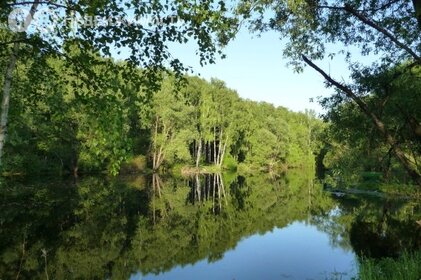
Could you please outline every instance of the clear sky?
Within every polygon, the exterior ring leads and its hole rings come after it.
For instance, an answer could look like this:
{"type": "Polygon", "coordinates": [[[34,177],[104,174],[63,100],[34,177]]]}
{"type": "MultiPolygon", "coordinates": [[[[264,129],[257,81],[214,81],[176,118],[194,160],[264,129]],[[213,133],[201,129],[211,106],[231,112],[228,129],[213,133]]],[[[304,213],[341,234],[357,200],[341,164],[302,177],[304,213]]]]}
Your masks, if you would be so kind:
{"type": "MultiPolygon", "coordinates": [[[[223,52],[228,56],[222,60],[218,60],[216,64],[201,67],[193,45],[183,46],[175,46],[171,51],[187,65],[192,66],[195,72],[208,80],[213,77],[225,81],[229,87],[237,91],[241,97],[259,101],[264,101],[289,108],[294,111],[303,111],[307,109],[313,109],[321,114],[322,110],[315,97],[329,95],[333,89],[325,89],[324,80],[317,72],[307,67],[303,73],[294,73],[292,69],[286,66],[287,60],[281,56],[284,43],[275,32],[268,32],[259,37],[251,34],[246,30],[242,30],[236,39],[229,44],[223,52]],[[310,98],[314,98],[314,102],[310,102],[310,98]]],[[[327,60],[317,62],[324,70],[331,73],[340,80],[348,75],[347,67],[342,60],[337,59],[333,61],[327,60]]]]}

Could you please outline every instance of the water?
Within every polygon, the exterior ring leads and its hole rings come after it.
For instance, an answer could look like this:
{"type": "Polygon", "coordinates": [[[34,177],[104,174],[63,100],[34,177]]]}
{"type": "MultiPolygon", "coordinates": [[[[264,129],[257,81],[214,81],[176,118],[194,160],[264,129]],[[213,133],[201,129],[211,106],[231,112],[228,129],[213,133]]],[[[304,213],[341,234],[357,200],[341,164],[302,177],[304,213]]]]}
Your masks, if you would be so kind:
{"type": "Polygon", "coordinates": [[[213,263],[203,260],[191,265],[175,267],[166,273],[157,275],[149,274],[144,277],[139,273],[132,275],[131,279],[324,279],[328,278],[339,279],[348,279],[355,274],[355,253],[330,246],[328,235],[319,231],[315,227],[302,222],[295,222],[282,229],[276,228],[262,235],[256,234],[243,239],[232,249],[224,253],[223,258],[213,263]]]}
{"type": "Polygon", "coordinates": [[[365,255],[374,257],[395,256],[404,250],[421,249],[421,230],[414,221],[421,217],[420,204],[411,201],[385,199],[367,196],[347,196],[339,198],[327,192],[309,174],[296,172],[276,178],[261,176],[246,177],[235,174],[194,176],[190,178],[153,176],[112,179],[93,177],[83,178],[76,182],[69,180],[4,181],[1,188],[0,229],[0,279],[74,279],[323,279],[352,279],[358,273],[358,256],[365,255]]]}

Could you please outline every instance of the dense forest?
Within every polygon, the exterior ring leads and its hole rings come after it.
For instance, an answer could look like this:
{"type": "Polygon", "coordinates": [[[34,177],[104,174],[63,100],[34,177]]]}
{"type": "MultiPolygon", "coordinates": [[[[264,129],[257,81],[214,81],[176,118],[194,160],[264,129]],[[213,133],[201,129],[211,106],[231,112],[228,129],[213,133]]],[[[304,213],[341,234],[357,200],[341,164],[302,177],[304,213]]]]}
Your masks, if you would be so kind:
{"type": "MultiPolygon", "coordinates": [[[[405,182],[411,181],[402,165],[393,153],[393,147],[385,141],[383,136],[376,128],[370,120],[366,118],[356,104],[348,101],[338,104],[338,100],[323,100],[330,109],[325,117],[328,121],[328,125],[325,131],[325,137],[324,156],[324,164],[332,170],[331,177],[340,177],[339,184],[345,184],[351,182],[358,182],[362,180],[373,181],[378,183],[382,181],[405,182]]],[[[358,86],[372,89],[372,93],[362,99],[369,109],[383,120],[384,126],[388,128],[403,152],[409,163],[416,170],[420,170],[421,140],[421,127],[418,120],[421,119],[421,81],[420,68],[415,68],[408,72],[401,72],[401,68],[397,69],[390,69],[379,74],[360,77],[358,86]]]]}
{"type": "Polygon", "coordinates": [[[11,132],[5,147],[3,172],[31,174],[54,173],[83,173],[107,171],[112,174],[118,174],[123,163],[129,173],[134,165],[141,173],[146,168],[155,170],[172,167],[177,164],[199,167],[205,165],[234,168],[241,163],[248,169],[271,171],[312,164],[317,150],[317,139],[323,125],[312,112],[296,113],[263,102],[259,103],[241,99],[236,92],[226,87],[224,82],[216,80],[209,82],[197,77],[187,77],[177,82],[173,75],[167,73],[163,79],[161,89],[151,94],[146,91],[139,91],[124,81],[122,69],[119,75],[107,72],[99,64],[96,70],[101,75],[107,75],[109,84],[106,89],[89,90],[82,80],[75,79],[77,73],[66,67],[62,61],[48,58],[46,62],[51,78],[34,84],[31,76],[36,74],[36,65],[19,65],[20,75],[11,94],[15,97],[11,104],[9,128],[11,132]],[[80,89],[75,93],[68,83],[77,83],[80,89]]]}
{"type": "MultiPolygon", "coordinates": [[[[128,73],[126,63],[109,61],[94,55],[95,61],[94,75],[101,77],[108,82],[93,87],[88,79],[65,61],[52,57],[45,57],[44,64],[30,63],[17,65],[19,74],[15,79],[12,93],[8,138],[5,146],[2,167],[3,174],[75,174],[106,172],[114,175],[125,173],[176,170],[180,168],[187,172],[225,169],[249,171],[282,172],[289,168],[314,167],[327,174],[326,182],[333,185],[344,185],[365,181],[381,181],[407,182],[411,181],[400,162],[394,157],[390,146],[354,103],[348,101],[340,102],[334,97],[322,100],[324,106],[329,109],[321,119],[313,112],[296,113],[264,102],[258,102],[242,99],[222,81],[214,79],[209,82],[194,76],[183,76],[179,78],[171,72],[161,73],[161,86],[154,91],[138,87],[133,80],[133,75],[142,76],[142,70],[128,73]],[[48,72],[49,79],[36,79],[41,70],[44,76],[48,72]]],[[[420,152],[419,125],[421,99],[419,94],[413,94],[421,89],[419,71],[403,73],[391,83],[387,82],[390,75],[397,75],[394,69],[372,76],[364,76],[359,85],[376,89],[363,99],[371,111],[382,117],[413,166],[419,169],[420,152]]],[[[67,56],[76,57],[82,53],[73,47],[67,56]]]]}

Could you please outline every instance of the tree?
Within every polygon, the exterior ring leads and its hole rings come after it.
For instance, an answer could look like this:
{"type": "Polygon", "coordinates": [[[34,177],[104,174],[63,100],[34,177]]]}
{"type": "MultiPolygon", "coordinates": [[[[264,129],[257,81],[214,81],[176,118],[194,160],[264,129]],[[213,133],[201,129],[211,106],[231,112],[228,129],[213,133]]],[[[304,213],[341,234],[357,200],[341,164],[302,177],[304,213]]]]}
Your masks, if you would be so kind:
{"type": "Polygon", "coordinates": [[[192,127],[193,113],[192,107],[187,105],[184,99],[181,95],[175,95],[174,79],[168,77],[164,83],[161,90],[154,95],[151,109],[152,113],[151,115],[152,121],[151,125],[152,135],[152,162],[153,170],[157,171],[165,160],[172,162],[178,158],[180,160],[189,160],[190,156],[188,148],[190,143],[194,139],[190,132],[192,127]]]}
{"type": "Polygon", "coordinates": [[[299,72],[305,64],[316,70],[326,79],[327,85],[336,87],[337,92],[331,99],[337,102],[351,100],[356,103],[359,109],[369,119],[415,182],[421,186],[421,178],[420,173],[410,162],[407,155],[382,119],[369,108],[362,97],[371,94],[372,89],[358,83],[359,73],[368,74],[377,73],[406,62],[406,66],[401,68],[392,75],[388,83],[392,83],[395,77],[412,70],[416,66],[421,64],[419,49],[421,45],[420,30],[414,11],[414,7],[410,1],[395,1],[387,0],[374,2],[370,1],[316,1],[298,0],[294,1],[242,1],[238,9],[239,13],[251,20],[252,29],[260,31],[271,29],[278,31],[289,39],[283,54],[290,59],[290,64],[299,72]],[[313,60],[323,58],[327,55],[336,55],[326,52],[326,44],[339,43],[345,46],[353,45],[359,47],[363,55],[374,54],[380,58],[370,67],[365,67],[360,63],[354,61],[351,52],[341,51],[349,65],[352,72],[353,84],[340,83],[315,64],[313,60]],[[274,16],[269,18],[265,16],[268,8],[273,10],[274,16]],[[396,9],[401,12],[395,14],[396,9]]]}
{"type": "MultiPolygon", "coordinates": [[[[390,71],[373,76],[368,75],[361,78],[360,84],[374,89],[371,95],[364,97],[364,101],[370,109],[381,118],[403,150],[414,168],[420,169],[419,161],[421,152],[417,130],[417,120],[421,117],[418,109],[421,105],[421,96],[413,93],[421,91],[421,82],[419,69],[415,68],[411,73],[402,74],[391,83],[383,83],[390,80],[389,76],[397,70],[390,71]]],[[[382,172],[385,180],[401,177],[392,157],[393,151],[383,140],[382,136],[365,117],[354,103],[347,102],[336,106],[332,106],[327,115],[331,123],[328,130],[333,143],[354,155],[362,155],[354,160],[345,158],[347,156],[337,156],[331,159],[331,164],[337,165],[342,163],[343,168],[337,168],[343,171],[349,165],[354,172],[359,169],[371,172],[382,172]]],[[[338,152],[338,147],[333,149],[338,152]]]]}

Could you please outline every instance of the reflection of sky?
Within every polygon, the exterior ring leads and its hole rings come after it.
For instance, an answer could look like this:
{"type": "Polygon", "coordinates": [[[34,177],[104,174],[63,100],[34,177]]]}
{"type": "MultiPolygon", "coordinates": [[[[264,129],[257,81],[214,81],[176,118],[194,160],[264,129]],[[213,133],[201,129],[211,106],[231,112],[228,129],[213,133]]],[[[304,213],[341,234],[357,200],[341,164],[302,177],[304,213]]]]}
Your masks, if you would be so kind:
{"type": "Polygon", "coordinates": [[[348,252],[338,247],[332,247],[327,234],[317,230],[315,226],[307,225],[301,222],[294,222],[287,227],[280,229],[276,229],[263,235],[254,235],[239,242],[234,250],[227,251],[222,259],[210,264],[205,260],[184,267],[178,266],[168,272],[156,276],[150,274],[143,277],[140,273],[133,275],[130,279],[245,279],[349,279],[356,274],[355,256],[352,252],[348,252]]]}

